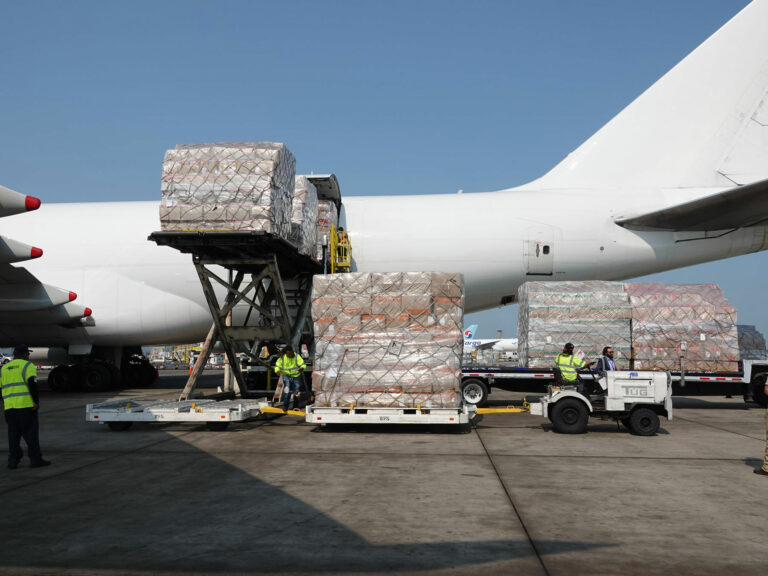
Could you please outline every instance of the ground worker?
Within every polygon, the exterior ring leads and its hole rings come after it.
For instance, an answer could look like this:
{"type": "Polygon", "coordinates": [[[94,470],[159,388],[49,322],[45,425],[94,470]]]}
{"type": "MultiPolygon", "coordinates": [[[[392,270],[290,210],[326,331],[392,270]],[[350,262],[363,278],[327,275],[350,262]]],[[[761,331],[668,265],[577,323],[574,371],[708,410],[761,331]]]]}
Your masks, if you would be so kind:
{"type": "Polygon", "coordinates": [[[596,367],[595,371],[597,375],[601,375],[607,371],[616,371],[616,366],[613,358],[614,354],[612,347],[607,346],[602,349],[602,354],[596,362],[596,367]]]}
{"type": "Polygon", "coordinates": [[[586,364],[582,358],[573,354],[574,345],[569,342],[564,345],[562,353],[557,356],[555,360],[555,368],[560,371],[563,384],[570,385],[577,385],[578,392],[583,394],[585,393],[584,386],[578,376],[578,370],[591,366],[594,362],[586,364]]]}
{"type": "Polygon", "coordinates": [[[27,451],[33,468],[47,466],[52,462],[43,459],[39,441],[39,430],[38,415],[39,401],[36,377],[36,366],[28,360],[30,351],[26,345],[17,345],[14,350],[14,359],[1,367],[0,378],[5,418],[7,423],[9,447],[8,468],[12,470],[17,468],[22,458],[21,439],[23,438],[27,446],[27,451]]]}
{"type": "MultiPolygon", "coordinates": [[[[765,413],[766,439],[766,444],[765,455],[762,467],[754,469],[754,473],[761,475],[768,476],[768,408],[767,406],[765,413]]],[[[768,395],[768,380],[766,380],[764,390],[765,394],[768,395]]]]}
{"type": "Polygon", "coordinates": [[[283,390],[282,397],[283,409],[287,411],[289,407],[291,393],[298,397],[300,389],[300,377],[306,366],[305,362],[300,354],[295,354],[291,346],[286,346],[283,350],[275,365],[275,370],[278,375],[282,375],[283,381],[283,390]]]}
{"type": "MultiPolygon", "coordinates": [[[[596,362],[595,375],[596,378],[600,378],[608,371],[616,371],[616,366],[613,357],[614,353],[611,346],[605,346],[602,351],[602,354],[598,358],[596,362]]],[[[603,394],[604,390],[596,380],[592,383],[590,393],[603,394]]]]}

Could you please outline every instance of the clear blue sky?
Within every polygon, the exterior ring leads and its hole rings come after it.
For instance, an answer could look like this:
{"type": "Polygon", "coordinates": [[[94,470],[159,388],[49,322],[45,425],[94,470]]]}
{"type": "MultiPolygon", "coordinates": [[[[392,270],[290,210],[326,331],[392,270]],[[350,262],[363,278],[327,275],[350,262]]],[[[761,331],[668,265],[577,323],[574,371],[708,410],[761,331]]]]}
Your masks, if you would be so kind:
{"type": "MultiPolygon", "coordinates": [[[[303,1],[3,2],[0,6],[0,184],[54,202],[158,199],[163,152],[178,143],[233,140],[272,140],[285,142],[296,156],[298,172],[335,172],[345,195],[401,194],[488,191],[523,184],[546,172],[745,5],[746,0],[616,0],[398,1],[303,1]]],[[[654,276],[655,281],[720,283],[742,319],[768,333],[768,314],[760,301],[768,257],[763,253],[654,276]]],[[[479,337],[492,337],[499,328],[512,337],[516,328],[516,306],[467,316],[467,323],[480,323],[479,337]]],[[[482,222],[469,221],[460,233],[470,240],[482,230],[482,222]]]]}

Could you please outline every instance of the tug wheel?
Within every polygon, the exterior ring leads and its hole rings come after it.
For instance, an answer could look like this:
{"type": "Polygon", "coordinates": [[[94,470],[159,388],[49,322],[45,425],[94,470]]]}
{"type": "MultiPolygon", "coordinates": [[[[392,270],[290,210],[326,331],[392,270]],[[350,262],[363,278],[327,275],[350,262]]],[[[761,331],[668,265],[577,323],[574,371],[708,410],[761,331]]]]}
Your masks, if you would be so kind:
{"type": "Polygon", "coordinates": [[[586,431],[589,414],[586,405],[582,402],[574,398],[565,398],[555,403],[551,411],[551,420],[557,432],[565,434],[580,434],[586,431]]]}
{"type": "Polygon", "coordinates": [[[660,426],[659,416],[654,411],[648,408],[636,408],[630,415],[630,430],[635,434],[641,436],[652,436],[656,434],[660,426]]]}

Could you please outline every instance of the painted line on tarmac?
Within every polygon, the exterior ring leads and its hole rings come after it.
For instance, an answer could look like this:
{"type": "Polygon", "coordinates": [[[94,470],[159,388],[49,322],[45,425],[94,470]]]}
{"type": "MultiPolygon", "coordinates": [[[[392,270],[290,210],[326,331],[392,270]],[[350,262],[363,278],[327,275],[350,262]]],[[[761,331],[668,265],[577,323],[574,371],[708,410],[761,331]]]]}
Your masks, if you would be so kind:
{"type": "Polygon", "coordinates": [[[501,475],[493,457],[488,450],[478,429],[472,425],[483,449],[495,473],[522,528],[544,572],[547,576],[551,576],[549,571],[525,523],[504,480],[501,475]]]}

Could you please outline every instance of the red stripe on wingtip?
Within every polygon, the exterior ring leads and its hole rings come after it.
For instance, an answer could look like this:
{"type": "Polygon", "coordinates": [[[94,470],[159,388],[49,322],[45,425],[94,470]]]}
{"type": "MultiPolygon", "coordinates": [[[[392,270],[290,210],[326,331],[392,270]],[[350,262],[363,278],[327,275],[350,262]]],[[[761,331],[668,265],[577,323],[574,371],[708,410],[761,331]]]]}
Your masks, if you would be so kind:
{"type": "Polygon", "coordinates": [[[70,291],[69,294],[69,301],[72,301],[76,299],[77,298],[77,294],[74,292],[70,291]]]}
{"type": "Polygon", "coordinates": [[[86,307],[83,315],[85,317],[91,316],[92,312],[92,311],[93,310],[88,307],[86,307]]]}
{"type": "Polygon", "coordinates": [[[25,201],[25,207],[27,211],[35,210],[39,208],[41,204],[40,199],[30,196],[26,196],[25,201]]]}
{"type": "Polygon", "coordinates": [[[30,253],[31,258],[37,258],[42,256],[43,254],[43,250],[39,248],[35,247],[32,247],[30,253]]]}

